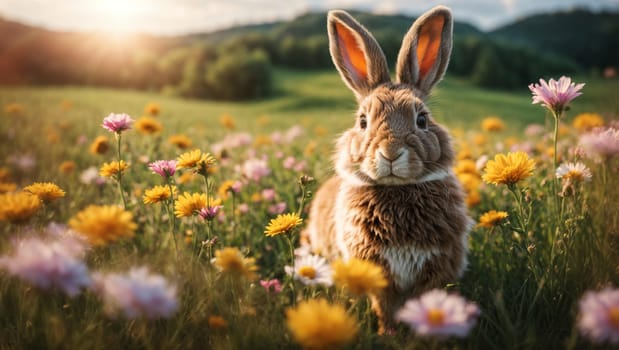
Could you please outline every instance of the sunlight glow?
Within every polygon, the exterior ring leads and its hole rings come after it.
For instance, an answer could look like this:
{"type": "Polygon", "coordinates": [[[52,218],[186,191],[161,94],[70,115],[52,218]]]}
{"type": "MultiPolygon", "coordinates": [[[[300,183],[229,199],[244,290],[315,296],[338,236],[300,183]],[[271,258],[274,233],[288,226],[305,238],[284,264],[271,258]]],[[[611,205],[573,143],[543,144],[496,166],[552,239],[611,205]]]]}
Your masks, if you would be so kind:
{"type": "Polygon", "coordinates": [[[96,6],[99,19],[103,30],[118,33],[124,33],[131,32],[136,30],[141,19],[142,11],[146,5],[145,1],[133,0],[98,0],[96,6]]]}

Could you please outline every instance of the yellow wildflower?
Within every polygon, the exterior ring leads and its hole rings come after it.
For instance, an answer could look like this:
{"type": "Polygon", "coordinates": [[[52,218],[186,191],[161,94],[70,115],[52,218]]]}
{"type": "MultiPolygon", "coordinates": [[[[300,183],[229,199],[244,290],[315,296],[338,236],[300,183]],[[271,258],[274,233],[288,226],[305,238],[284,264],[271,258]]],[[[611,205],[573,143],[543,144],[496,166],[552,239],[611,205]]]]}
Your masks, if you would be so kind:
{"type": "Polygon", "coordinates": [[[454,171],[457,174],[477,174],[477,167],[475,162],[471,159],[462,159],[457,162],[454,171]]]}
{"type": "Polygon", "coordinates": [[[104,163],[101,167],[99,172],[100,176],[105,177],[111,177],[116,176],[119,172],[123,172],[127,169],[129,168],[130,164],[127,163],[123,160],[119,161],[121,162],[115,161],[108,163],[104,163]]]}
{"type": "Polygon", "coordinates": [[[197,168],[197,170],[208,170],[215,162],[215,158],[208,153],[203,153],[198,148],[193,150],[182,154],[177,158],[177,162],[176,169],[191,168],[197,168]]]}
{"type": "Polygon", "coordinates": [[[25,110],[24,106],[18,103],[12,103],[5,105],[4,110],[6,114],[13,115],[19,115],[23,114],[25,110]]]}
{"type": "Polygon", "coordinates": [[[502,131],[505,129],[505,125],[503,121],[499,118],[495,116],[484,118],[481,123],[482,130],[490,132],[495,132],[502,131]]]}
{"type": "Polygon", "coordinates": [[[110,148],[109,141],[108,137],[104,136],[101,135],[96,137],[89,147],[89,149],[90,153],[95,154],[105,154],[108,150],[110,148]]]}
{"type": "Polygon", "coordinates": [[[295,213],[289,213],[287,214],[279,214],[276,218],[271,220],[267,226],[264,232],[266,236],[276,236],[281,234],[285,234],[289,232],[293,229],[302,224],[303,220],[295,213]]]}
{"type": "Polygon", "coordinates": [[[156,116],[160,114],[161,109],[159,104],[154,102],[149,102],[144,108],[144,113],[151,116],[156,116]]]}
{"type": "Polygon", "coordinates": [[[223,114],[220,118],[220,122],[222,126],[223,126],[227,129],[231,130],[235,129],[236,125],[235,121],[231,115],[227,114],[223,114]]]}
{"type": "Polygon", "coordinates": [[[202,193],[195,193],[191,194],[187,192],[185,192],[176,199],[175,204],[175,215],[178,217],[189,217],[193,215],[203,208],[207,207],[207,198],[206,194],[202,193]]]}
{"type": "Polygon", "coordinates": [[[502,154],[497,154],[494,159],[487,162],[482,178],[486,183],[498,185],[502,184],[511,185],[516,183],[531,176],[533,171],[535,168],[535,162],[524,152],[510,152],[506,155],[502,154]]]}
{"type": "Polygon", "coordinates": [[[24,187],[24,191],[28,192],[39,197],[42,201],[46,202],[50,202],[57,199],[65,196],[65,191],[60,188],[60,187],[53,183],[37,183],[24,187]]]}
{"type": "Polygon", "coordinates": [[[153,118],[148,116],[144,116],[135,121],[134,126],[138,131],[144,134],[151,135],[160,133],[163,129],[162,124],[153,118]]]}
{"type": "Polygon", "coordinates": [[[190,147],[192,147],[192,143],[191,139],[187,136],[183,134],[175,134],[177,135],[173,135],[168,138],[168,143],[169,143],[181,149],[186,149],[190,147]]]}
{"type": "Polygon", "coordinates": [[[236,182],[233,180],[225,180],[219,187],[217,192],[219,197],[223,200],[225,200],[229,198],[230,192],[232,188],[236,182]]]}
{"type": "Polygon", "coordinates": [[[73,172],[77,166],[78,165],[74,162],[72,161],[62,161],[58,168],[61,173],[65,174],[69,174],[73,172]]]}
{"type": "Polygon", "coordinates": [[[357,295],[368,294],[375,294],[387,286],[388,283],[384,276],[383,269],[378,265],[372,262],[355,258],[351,258],[347,263],[341,260],[335,261],[332,266],[333,268],[333,279],[336,285],[343,286],[347,288],[352,293],[357,295]]]}
{"type": "Polygon", "coordinates": [[[19,192],[13,193],[0,194],[0,221],[7,221],[14,224],[24,223],[37,212],[41,205],[41,201],[38,197],[27,192],[19,192]]]}
{"type": "Polygon", "coordinates": [[[145,190],[144,194],[143,199],[144,204],[153,204],[161,202],[170,199],[172,195],[176,194],[176,188],[174,185],[172,188],[172,194],[169,186],[165,185],[166,186],[157,185],[150,189],[145,190]]]}
{"type": "Polygon", "coordinates": [[[594,113],[581,113],[575,117],[572,123],[573,127],[581,131],[587,131],[597,127],[601,127],[605,124],[604,120],[600,114],[594,113]]]}
{"type": "Polygon", "coordinates": [[[14,192],[17,188],[17,184],[10,182],[0,182],[0,193],[14,192]]]}
{"type": "Polygon", "coordinates": [[[0,182],[10,180],[10,170],[6,167],[0,167],[0,182]]]}
{"type": "Polygon", "coordinates": [[[133,221],[133,214],[117,206],[102,206],[90,205],[70,219],[68,223],[71,228],[83,235],[93,244],[100,245],[117,240],[124,237],[133,237],[137,226],[133,221]]]}
{"type": "Polygon", "coordinates": [[[481,202],[481,196],[478,190],[473,190],[469,192],[468,191],[465,201],[467,205],[468,209],[476,206],[480,204],[481,202]]]}
{"type": "Polygon", "coordinates": [[[508,213],[503,211],[490,210],[480,216],[478,227],[491,228],[500,224],[508,217],[508,213]]]}
{"type": "Polygon", "coordinates": [[[177,182],[179,184],[186,184],[196,180],[197,176],[195,173],[189,172],[185,172],[178,177],[177,182]]]}
{"type": "Polygon", "coordinates": [[[286,308],[286,323],[296,342],[306,349],[326,349],[339,348],[352,342],[358,333],[359,327],[354,317],[349,316],[344,307],[337,305],[331,305],[324,299],[312,299],[298,303],[297,308],[286,308]]]}
{"type": "Polygon", "coordinates": [[[253,280],[257,277],[255,271],[257,271],[257,266],[255,266],[255,258],[245,258],[237,247],[227,247],[215,252],[215,257],[213,261],[214,265],[221,271],[227,273],[246,277],[253,280]]]}

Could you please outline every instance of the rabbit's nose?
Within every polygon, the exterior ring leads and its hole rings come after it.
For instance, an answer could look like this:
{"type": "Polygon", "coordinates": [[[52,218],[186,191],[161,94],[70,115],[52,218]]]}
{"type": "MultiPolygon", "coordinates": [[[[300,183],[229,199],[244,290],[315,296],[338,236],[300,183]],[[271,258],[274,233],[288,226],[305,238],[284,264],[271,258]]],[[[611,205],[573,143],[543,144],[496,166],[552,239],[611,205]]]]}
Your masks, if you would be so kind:
{"type": "Polygon", "coordinates": [[[400,158],[404,153],[404,151],[402,150],[397,150],[395,154],[390,152],[386,152],[383,150],[379,150],[378,152],[379,156],[385,160],[390,161],[388,162],[393,162],[400,158]]]}

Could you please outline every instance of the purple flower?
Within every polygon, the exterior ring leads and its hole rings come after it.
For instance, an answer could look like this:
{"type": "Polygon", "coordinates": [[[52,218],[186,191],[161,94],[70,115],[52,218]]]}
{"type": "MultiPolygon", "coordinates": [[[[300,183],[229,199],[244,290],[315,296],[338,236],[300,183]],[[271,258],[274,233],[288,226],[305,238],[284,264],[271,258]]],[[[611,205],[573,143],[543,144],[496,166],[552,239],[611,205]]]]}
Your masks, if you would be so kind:
{"type": "Polygon", "coordinates": [[[224,206],[218,205],[214,206],[210,206],[206,207],[200,209],[198,213],[200,217],[201,217],[205,220],[209,221],[215,218],[223,207],[224,206]]]}
{"type": "Polygon", "coordinates": [[[46,240],[38,238],[28,238],[17,241],[13,256],[0,256],[0,268],[7,270],[10,274],[20,278],[42,289],[50,289],[54,287],[58,287],[71,297],[76,296],[82,287],[88,287],[91,283],[87,267],[82,260],[86,247],[80,240],[66,237],[46,240]]]}
{"type": "Polygon", "coordinates": [[[260,285],[267,290],[267,292],[279,293],[282,291],[282,287],[281,282],[277,279],[272,279],[270,280],[262,280],[260,281],[260,285]]]}
{"type": "Polygon", "coordinates": [[[244,162],[241,169],[243,175],[247,178],[257,182],[262,178],[269,175],[272,172],[268,165],[266,160],[254,158],[255,159],[250,159],[244,162]]]}
{"type": "Polygon", "coordinates": [[[162,177],[170,177],[174,175],[176,170],[177,160],[159,160],[149,164],[149,168],[156,174],[160,175],[162,177]]]}
{"type": "Polygon", "coordinates": [[[591,157],[598,158],[610,157],[619,154],[619,129],[611,128],[605,129],[599,128],[581,136],[579,144],[584,150],[587,155],[591,157]]]}
{"type": "Polygon", "coordinates": [[[541,84],[530,84],[529,88],[533,95],[533,104],[540,103],[554,113],[558,115],[563,112],[571,101],[582,94],[580,91],[585,84],[584,83],[578,84],[573,83],[569,77],[562,76],[558,81],[550,79],[548,83],[542,79],[539,80],[541,84]]]}
{"type": "Polygon", "coordinates": [[[418,298],[407,301],[403,308],[398,311],[396,319],[407,324],[420,335],[425,336],[431,336],[446,337],[450,336],[465,337],[469,332],[471,328],[475,325],[479,310],[475,303],[470,303],[460,296],[447,294],[444,290],[435,289],[425,293],[418,298]]]}
{"type": "Polygon", "coordinates": [[[261,193],[261,197],[266,201],[272,201],[274,200],[276,196],[276,192],[274,189],[270,188],[266,189],[263,189],[261,193]]]}
{"type": "Polygon", "coordinates": [[[102,127],[110,131],[111,132],[120,133],[125,130],[131,129],[132,125],[134,121],[129,115],[125,114],[116,114],[112,113],[105,118],[104,118],[103,122],[102,127]]]}
{"type": "Polygon", "coordinates": [[[159,275],[150,274],[146,267],[134,268],[133,268],[126,274],[119,274],[115,273],[107,274],[95,274],[93,277],[93,289],[103,300],[105,309],[108,314],[115,314],[121,312],[128,318],[132,318],[145,317],[151,319],[163,317],[168,319],[178,308],[178,304],[176,296],[176,286],[170,286],[164,277],[159,275]]]}
{"type": "Polygon", "coordinates": [[[602,343],[607,341],[613,344],[619,344],[619,289],[607,288],[599,292],[587,291],[579,302],[579,317],[577,326],[583,336],[587,337],[595,343],[602,343]]]}

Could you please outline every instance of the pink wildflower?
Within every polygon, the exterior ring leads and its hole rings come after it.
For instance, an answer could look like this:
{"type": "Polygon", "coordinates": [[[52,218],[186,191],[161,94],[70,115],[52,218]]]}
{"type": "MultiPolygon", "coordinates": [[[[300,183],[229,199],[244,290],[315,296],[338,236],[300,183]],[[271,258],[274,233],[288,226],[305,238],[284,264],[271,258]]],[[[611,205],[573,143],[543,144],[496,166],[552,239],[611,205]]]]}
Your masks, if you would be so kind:
{"type": "Polygon", "coordinates": [[[541,84],[530,84],[529,88],[533,95],[533,104],[540,103],[557,115],[561,114],[566,108],[571,101],[582,94],[580,91],[585,84],[584,83],[578,84],[573,83],[569,77],[562,76],[558,81],[551,79],[547,82],[542,79],[539,80],[541,84]]]}
{"type": "Polygon", "coordinates": [[[129,115],[125,114],[116,114],[112,113],[105,118],[104,118],[103,122],[102,127],[110,131],[110,132],[119,133],[123,131],[131,129],[132,125],[134,121],[129,115]]]}
{"type": "Polygon", "coordinates": [[[266,189],[263,189],[261,193],[261,197],[266,201],[272,201],[274,200],[276,196],[276,192],[274,189],[270,188],[266,189]]]}
{"type": "Polygon", "coordinates": [[[581,136],[579,144],[584,150],[587,155],[594,158],[602,158],[614,156],[619,154],[619,129],[611,128],[603,129],[599,128],[581,136]]]}
{"type": "Polygon", "coordinates": [[[224,206],[218,205],[216,206],[210,206],[202,208],[199,210],[198,215],[204,219],[205,220],[209,221],[215,218],[223,207],[224,206]]]}
{"type": "Polygon", "coordinates": [[[260,283],[261,286],[266,289],[267,292],[279,293],[281,292],[283,287],[282,288],[281,282],[277,279],[273,279],[269,280],[261,280],[260,283]]]}
{"type": "Polygon", "coordinates": [[[449,295],[443,290],[436,289],[425,293],[416,299],[412,299],[407,301],[403,308],[398,311],[396,319],[407,324],[420,335],[425,336],[431,336],[446,337],[450,336],[465,337],[469,332],[476,322],[479,311],[478,307],[473,303],[469,303],[463,298],[457,295],[449,295]]]}
{"type": "Polygon", "coordinates": [[[241,169],[243,175],[247,178],[252,180],[256,182],[260,181],[260,179],[271,174],[271,170],[268,165],[266,160],[254,158],[255,159],[250,159],[244,162],[241,169]]]}
{"type": "Polygon", "coordinates": [[[149,168],[156,174],[160,175],[162,177],[170,177],[175,174],[177,161],[175,160],[159,160],[149,164],[149,168]]]}
{"type": "Polygon", "coordinates": [[[607,341],[613,344],[619,344],[619,289],[607,288],[599,292],[587,291],[579,302],[579,317],[577,326],[582,334],[591,340],[596,343],[603,343],[607,341]]]}
{"type": "Polygon", "coordinates": [[[13,256],[0,256],[0,267],[7,270],[10,274],[18,277],[42,289],[59,288],[72,297],[76,296],[82,287],[87,287],[92,283],[88,273],[88,268],[82,260],[86,247],[82,241],[68,237],[45,240],[38,238],[28,238],[17,241],[13,256]]]}
{"type": "Polygon", "coordinates": [[[244,214],[249,212],[249,207],[247,203],[242,203],[238,206],[237,210],[238,208],[239,213],[244,214]]]}
{"type": "Polygon", "coordinates": [[[540,124],[529,124],[525,129],[524,134],[529,137],[532,137],[544,134],[545,130],[544,126],[540,124]]]}
{"type": "Polygon", "coordinates": [[[284,213],[286,210],[287,206],[285,202],[280,202],[269,206],[268,211],[270,214],[275,215],[284,213]]]}
{"type": "Polygon", "coordinates": [[[291,156],[289,156],[285,158],[282,164],[285,170],[286,169],[292,169],[295,165],[296,161],[295,157],[291,156]]]}
{"type": "Polygon", "coordinates": [[[176,295],[176,286],[170,286],[163,276],[151,274],[145,266],[138,268],[132,268],[126,275],[114,273],[108,274],[95,274],[93,277],[93,289],[103,300],[105,309],[108,314],[115,314],[121,312],[128,318],[137,318],[143,316],[150,319],[161,318],[159,317],[168,318],[177,310],[178,306],[176,295]]]}

